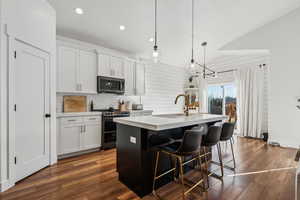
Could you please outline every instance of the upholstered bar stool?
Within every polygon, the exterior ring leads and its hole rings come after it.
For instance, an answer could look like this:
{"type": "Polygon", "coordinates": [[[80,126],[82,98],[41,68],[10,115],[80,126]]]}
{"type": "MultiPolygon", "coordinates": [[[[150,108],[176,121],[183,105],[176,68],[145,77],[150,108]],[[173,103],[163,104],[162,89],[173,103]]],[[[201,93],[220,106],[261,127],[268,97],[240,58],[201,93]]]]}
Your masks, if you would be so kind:
{"type": "MultiPolygon", "coordinates": [[[[201,145],[204,151],[204,153],[199,157],[204,157],[205,161],[206,169],[207,170],[206,172],[208,177],[211,176],[215,177],[219,179],[222,179],[224,172],[222,167],[220,167],[221,172],[221,176],[216,174],[215,173],[208,170],[209,164],[210,163],[209,158],[211,155],[211,151],[210,153],[209,149],[215,146],[217,147],[217,150],[220,163],[222,163],[222,159],[220,150],[221,150],[219,142],[220,141],[221,133],[221,127],[217,126],[210,126],[206,135],[203,136],[201,145]]],[[[207,178],[207,185],[209,188],[209,181],[207,178]]]]}
{"type": "Polygon", "coordinates": [[[179,181],[182,187],[182,198],[185,199],[185,196],[190,192],[196,187],[203,183],[204,185],[204,179],[202,175],[201,179],[196,183],[192,185],[190,185],[184,181],[184,176],[183,167],[187,164],[196,160],[201,163],[200,154],[200,150],[202,138],[207,132],[207,125],[202,125],[196,130],[186,130],[183,137],[182,141],[178,141],[168,145],[158,147],[156,151],[156,157],[154,174],[153,185],[153,195],[160,199],[159,195],[155,192],[156,181],[162,177],[172,172],[173,172],[174,180],[176,180],[176,173],[177,167],[179,170],[179,181]],[[175,161],[173,168],[163,173],[158,175],[158,170],[159,164],[160,154],[165,154],[171,157],[175,161]],[[191,186],[189,189],[185,190],[185,185],[191,186]],[[184,160],[188,157],[191,157],[191,159],[187,161],[184,160]]]}
{"type": "MultiPolygon", "coordinates": [[[[231,148],[232,160],[226,161],[226,163],[222,162],[219,163],[215,162],[213,163],[220,165],[223,169],[223,167],[231,170],[234,171],[236,167],[236,163],[235,158],[233,146],[233,136],[235,125],[235,123],[232,123],[226,122],[222,124],[222,129],[221,133],[220,142],[226,142],[226,144],[229,140],[231,148]],[[233,162],[233,167],[231,167],[225,164],[232,162],[233,162]]],[[[220,155],[222,160],[223,160],[222,155],[221,146],[220,144],[220,149],[221,153],[220,155]]]]}

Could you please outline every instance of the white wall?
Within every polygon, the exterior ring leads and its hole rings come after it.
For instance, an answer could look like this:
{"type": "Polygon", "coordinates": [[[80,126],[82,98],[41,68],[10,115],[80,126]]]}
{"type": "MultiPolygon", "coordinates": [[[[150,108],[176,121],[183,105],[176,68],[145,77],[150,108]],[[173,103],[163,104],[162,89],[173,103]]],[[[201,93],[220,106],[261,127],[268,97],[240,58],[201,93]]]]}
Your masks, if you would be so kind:
{"type": "Polygon", "coordinates": [[[181,67],[176,67],[160,63],[161,64],[148,64],[146,67],[146,95],[142,97],[142,102],[144,106],[144,109],[149,109],[154,111],[154,114],[175,113],[184,111],[182,107],[183,100],[182,102],[182,98],[178,104],[179,105],[175,105],[175,99],[178,94],[183,94],[183,91],[187,75],[185,69],[181,67]]]}
{"type": "Polygon", "coordinates": [[[300,110],[296,109],[296,97],[300,97],[300,61],[299,57],[300,47],[300,8],[291,13],[248,34],[228,44],[221,49],[226,50],[251,49],[269,49],[271,54],[269,80],[269,123],[270,141],[278,142],[283,146],[298,147],[300,144],[300,110]]]}
{"type": "MultiPolygon", "coordinates": [[[[51,75],[51,112],[52,116],[56,116],[55,81],[55,71],[56,49],[55,45],[56,29],[56,14],[54,9],[50,6],[46,0],[28,0],[24,1],[14,0],[0,0],[0,45],[0,63],[0,112],[1,110],[0,118],[1,166],[0,174],[1,180],[1,192],[14,184],[14,180],[12,180],[12,174],[11,167],[13,166],[14,150],[14,141],[8,131],[8,87],[7,83],[8,79],[7,74],[9,65],[8,58],[13,57],[13,45],[8,43],[9,38],[12,40],[17,39],[39,48],[49,53],[50,55],[51,75]]],[[[51,145],[56,145],[56,126],[55,124],[56,120],[51,120],[51,145]]],[[[51,153],[51,163],[55,162],[56,158],[56,151],[51,153]]]]}

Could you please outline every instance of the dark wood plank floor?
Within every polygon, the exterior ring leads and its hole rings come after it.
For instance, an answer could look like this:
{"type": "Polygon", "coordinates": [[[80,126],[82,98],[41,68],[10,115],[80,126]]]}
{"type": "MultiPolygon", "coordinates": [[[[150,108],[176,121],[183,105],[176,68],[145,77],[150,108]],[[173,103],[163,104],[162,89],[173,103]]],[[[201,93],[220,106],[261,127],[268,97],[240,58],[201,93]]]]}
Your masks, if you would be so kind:
{"type": "MultiPolygon", "coordinates": [[[[140,199],[124,185],[118,181],[118,175],[116,171],[116,150],[109,150],[63,160],[59,161],[57,165],[46,168],[24,180],[20,182],[13,188],[5,192],[0,194],[0,200],[7,200],[19,199],[23,200],[47,199],[56,200],[68,199],[77,200],[111,200],[135,200],[140,199]]],[[[273,200],[277,199],[288,200],[293,199],[294,191],[294,183],[295,169],[289,169],[269,171],[263,171],[266,170],[293,167],[297,165],[293,160],[297,150],[276,147],[272,147],[259,140],[240,138],[236,141],[235,148],[237,164],[236,176],[232,176],[233,172],[227,170],[223,182],[212,178],[210,180],[211,186],[208,192],[204,193],[197,189],[187,198],[200,200],[204,199],[219,200],[273,200]],[[262,173],[246,174],[242,173],[255,172],[262,171],[262,173]]],[[[179,198],[180,192],[180,187],[175,183],[171,183],[159,189],[158,193],[166,199],[174,200],[179,198]]],[[[196,179],[200,175],[195,172],[191,172],[188,176],[196,179]]],[[[154,200],[155,198],[150,195],[142,199],[146,200],[154,200]]]]}

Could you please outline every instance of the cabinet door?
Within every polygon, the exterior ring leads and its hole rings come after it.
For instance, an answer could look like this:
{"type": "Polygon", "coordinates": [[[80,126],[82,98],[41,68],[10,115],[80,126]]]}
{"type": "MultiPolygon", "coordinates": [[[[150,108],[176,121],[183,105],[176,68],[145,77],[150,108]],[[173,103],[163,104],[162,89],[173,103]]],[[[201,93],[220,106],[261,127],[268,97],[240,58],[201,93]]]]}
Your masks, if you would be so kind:
{"type": "Polygon", "coordinates": [[[101,124],[99,123],[87,123],[85,126],[82,139],[82,150],[85,150],[100,147],[101,143],[101,124]]]}
{"type": "Polygon", "coordinates": [[[141,63],[137,63],[136,66],[135,78],[136,82],[135,80],[135,84],[136,92],[135,90],[136,95],[140,96],[145,94],[145,65],[141,63]]]}
{"type": "Polygon", "coordinates": [[[58,142],[58,154],[60,155],[70,153],[77,152],[81,150],[81,136],[83,128],[82,129],[83,126],[79,124],[73,124],[71,125],[62,125],[62,126],[59,133],[58,142]]]}
{"type": "Polygon", "coordinates": [[[57,55],[58,53],[57,74],[57,91],[60,92],[75,92],[79,89],[78,86],[78,73],[77,75],[78,67],[78,57],[79,51],[76,49],[67,47],[59,46],[57,55]]]}
{"type": "Polygon", "coordinates": [[[80,51],[79,62],[79,68],[80,86],[81,92],[96,93],[97,91],[97,87],[96,89],[97,84],[96,80],[97,72],[97,55],[94,53],[86,51],[80,51]]]}
{"type": "Polygon", "coordinates": [[[98,75],[100,76],[104,76],[108,77],[112,76],[111,72],[110,63],[110,56],[108,55],[103,54],[99,54],[98,57],[98,75]]]}
{"type": "Polygon", "coordinates": [[[125,66],[125,95],[129,96],[133,96],[135,93],[135,62],[130,60],[126,60],[125,63],[124,68],[125,66]]]}
{"type": "Polygon", "coordinates": [[[116,57],[112,56],[111,57],[111,72],[113,77],[120,78],[124,78],[124,60],[121,58],[116,57]]]}

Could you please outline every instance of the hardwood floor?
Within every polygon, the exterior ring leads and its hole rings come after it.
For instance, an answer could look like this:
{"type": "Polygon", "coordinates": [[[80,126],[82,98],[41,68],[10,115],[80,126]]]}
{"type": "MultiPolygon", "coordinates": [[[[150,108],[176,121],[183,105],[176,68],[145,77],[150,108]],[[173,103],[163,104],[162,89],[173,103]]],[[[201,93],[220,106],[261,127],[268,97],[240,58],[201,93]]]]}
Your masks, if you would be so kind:
{"type": "MultiPolygon", "coordinates": [[[[116,150],[109,150],[67,159],[59,161],[56,165],[46,168],[22,181],[10,190],[0,194],[0,200],[7,200],[20,199],[24,200],[47,199],[56,200],[64,199],[81,200],[89,200],[93,199],[102,200],[134,200],[141,199],[118,181],[118,175],[115,168],[116,164],[116,150]]],[[[232,171],[225,170],[225,176],[223,182],[210,177],[210,188],[207,193],[202,193],[198,188],[187,198],[200,200],[204,199],[217,200],[271,200],[280,199],[285,200],[294,199],[294,186],[295,168],[298,164],[293,161],[297,150],[269,146],[259,140],[241,138],[237,139],[235,146],[237,164],[236,177],[232,171]],[[278,169],[280,168],[286,168],[281,170],[267,171],[262,170],[278,169]],[[263,171],[259,173],[247,174],[249,172],[257,172],[263,171]]],[[[163,198],[172,200],[180,199],[180,187],[175,183],[170,183],[157,191],[163,198]]],[[[196,172],[192,172],[186,176],[189,178],[195,178],[200,177],[196,172]]],[[[143,198],[145,200],[155,200],[153,196],[150,195],[143,198]]],[[[224,159],[228,156],[226,152],[224,159]]],[[[228,145],[228,152],[231,152],[228,145]]]]}

